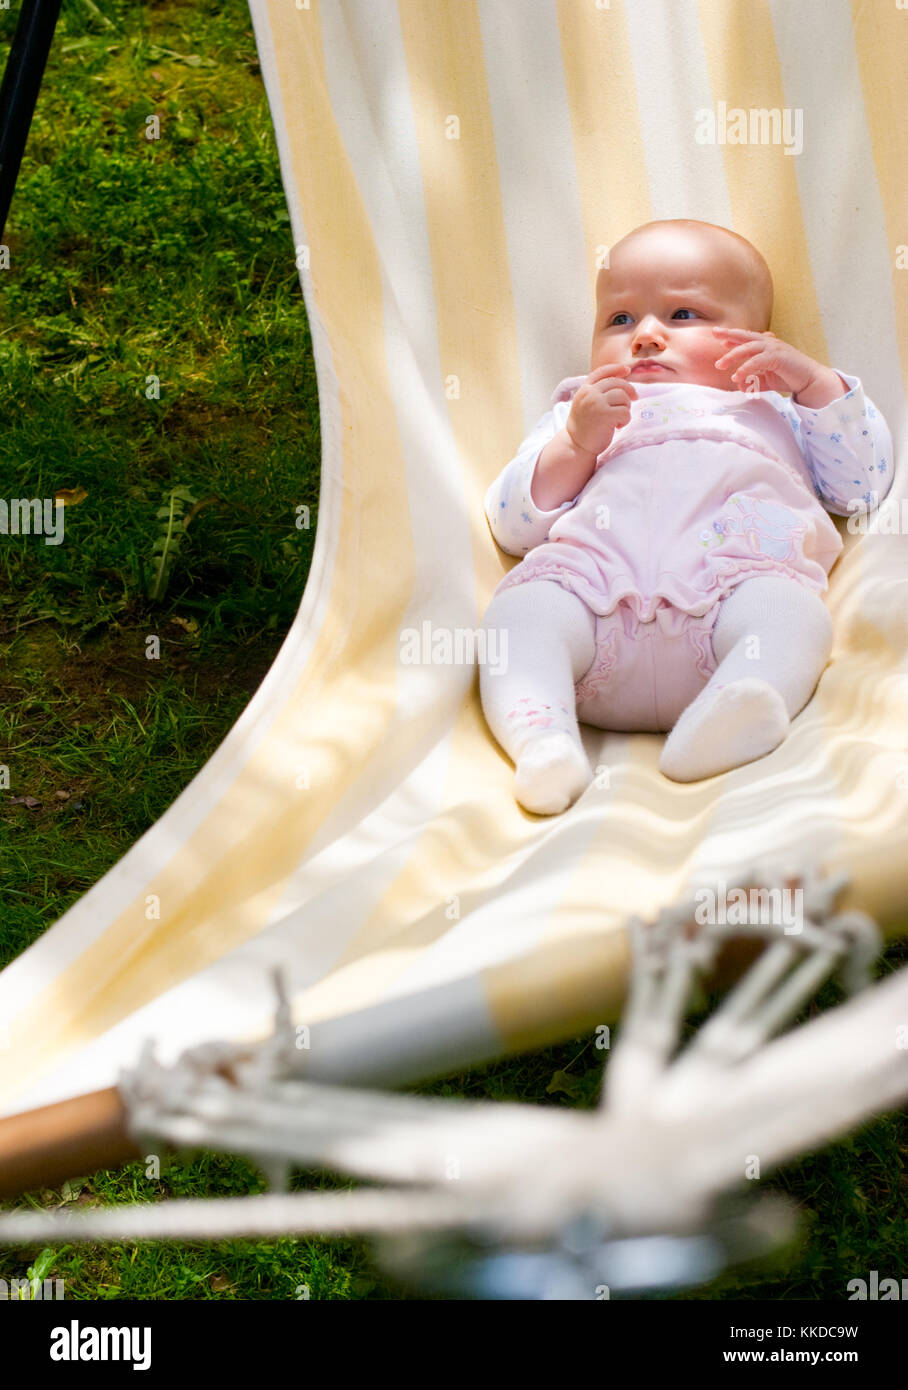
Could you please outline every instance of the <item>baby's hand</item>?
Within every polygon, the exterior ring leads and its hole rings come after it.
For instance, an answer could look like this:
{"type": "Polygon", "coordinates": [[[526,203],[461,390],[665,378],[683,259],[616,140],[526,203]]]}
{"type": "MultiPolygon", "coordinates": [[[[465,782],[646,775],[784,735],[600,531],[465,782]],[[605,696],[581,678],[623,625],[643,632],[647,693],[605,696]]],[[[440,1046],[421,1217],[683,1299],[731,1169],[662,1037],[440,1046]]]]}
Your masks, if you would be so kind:
{"type": "Polygon", "coordinates": [[[570,413],[565,425],[565,429],[576,447],[598,457],[610,444],[615,430],[627,424],[630,419],[630,401],[637,399],[636,390],[631,383],[623,379],[631,369],[628,364],[608,364],[596,368],[574,394],[570,413]]]}
{"type": "Polygon", "coordinates": [[[715,362],[715,367],[728,369],[739,390],[750,392],[768,391],[791,392],[796,395],[806,391],[828,370],[802,352],[779,339],[770,330],[762,333],[748,330],[715,327],[712,332],[729,348],[715,362]]]}

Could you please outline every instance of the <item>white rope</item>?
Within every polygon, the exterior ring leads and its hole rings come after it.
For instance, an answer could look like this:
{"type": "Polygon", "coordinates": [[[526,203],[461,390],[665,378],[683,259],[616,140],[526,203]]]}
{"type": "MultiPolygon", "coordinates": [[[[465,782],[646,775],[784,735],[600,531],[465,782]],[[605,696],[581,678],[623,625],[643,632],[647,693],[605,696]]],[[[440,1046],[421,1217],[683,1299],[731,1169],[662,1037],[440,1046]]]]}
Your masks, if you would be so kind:
{"type": "MultiPolygon", "coordinates": [[[[224,1239],[314,1235],[346,1236],[426,1229],[462,1228],[471,1213],[442,1194],[357,1190],[349,1192],[260,1194],[241,1198],[207,1199],[178,1199],[97,1210],[92,1209],[17,1212],[1,1216],[3,1243],[25,1245],[49,1242],[224,1239]]],[[[487,1214],[477,1206],[475,1220],[487,1214]]]]}
{"type": "MultiPolygon", "coordinates": [[[[667,909],[650,927],[637,918],[631,923],[634,957],[630,994],[600,1108],[590,1113],[524,1105],[414,1097],[319,1084],[300,1077],[289,1002],[281,982],[274,1034],[266,1044],[248,1048],[216,1042],[183,1055],[174,1067],[159,1066],[150,1050],[119,1083],[134,1135],[150,1134],[167,1144],[242,1153],[257,1160],[269,1173],[286,1174],[290,1164],[319,1167],[409,1188],[150,1204],[101,1212],[0,1214],[0,1242],[197,1238],[287,1233],[376,1234],[421,1229],[481,1231],[488,1240],[557,1243],[579,1215],[611,1237],[697,1232],[707,1221],[719,1195],[739,1187],[755,1157],[763,1175],[796,1154],[830,1141],[908,1096],[908,1050],[897,1041],[908,1020],[908,970],[868,988],[880,936],[863,913],[834,914],[834,901],[845,880],[807,875],[783,880],[800,884],[805,899],[801,931],[780,941],[778,926],[747,929],[772,941],[686,1049],[677,1056],[685,1007],[698,974],[710,969],[730,930],[712,925],[691,934],[692,901],[667,909]],[[782,1036],[775,1036],[835,970],[856,997],[782,1036]]],[[[742,886],[762,881],[755,869],[742,886]]]]}
{"type": "MultiPolygon", "coordinates": [[[[785,873],[785,880],[804,894],[800,933],[779,939],[781,927],[763,923],[747,926],[746,935],[761,936],[771,942],[673,1066],[670,1091],[707,1096],[712,1073],[744,1058],[791,1020],[826,978],[839,968],[847,992],[854,992],[870,984],[872,964],[880,945],[879,933],[872,920],[860,913],[834,915],[834,902],[847,880],[842,874],[827,879],[816,873],[785,873]]],[[[616,1049],[607,1070],[602,1104],[615,1113],[649,1107],[654,1084],[663,1076],[679,1039],[684,1015],[696,976],[713,968],[720,948],[729,936],[728,928],[704,923],[692,938],[685,933],[695,919],[695,905],[689,900],[662,911],[652,926],[635,917],[630,924],[633,956],[632,984],[620,1031],[621,1047],[616,1049]]],[[[732,890],[757,888],[766,877],[755,867],[732,890]]]]}

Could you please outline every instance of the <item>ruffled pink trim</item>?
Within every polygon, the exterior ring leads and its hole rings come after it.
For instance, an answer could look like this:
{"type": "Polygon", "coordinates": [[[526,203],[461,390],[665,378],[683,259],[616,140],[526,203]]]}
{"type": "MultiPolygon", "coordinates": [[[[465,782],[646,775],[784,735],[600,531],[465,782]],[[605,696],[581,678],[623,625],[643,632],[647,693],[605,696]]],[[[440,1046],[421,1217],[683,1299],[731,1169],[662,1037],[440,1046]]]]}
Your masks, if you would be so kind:
{"type": "Polygon", "coordinates": [[[624,437],[619,433],[602,457],[610,458],[616,454],[635,448],[645,447],[676,439],[707,439],[731,443],[758,453],[775,462],[785,463],[778,453],[754,435],[746,435],[726,427],[701,420],[696,425],[692,422],[671,428],[656,427],[624,437]]]}
{"type": "Polygon", "coordinates": [[[596,655],[590,668],[575,685],[575,693],[577,701],[582,702],[596,695],[602,685],[607,682],[617,660],[616,645],[616,632],[613,627],[605,635],[604,639],[600,641],[597,633],[597,644],[596,655]]]}
{"type": "MultiPolygon", "coordinates": [[[[716,571],[717,587],[722,588],[719,597],[725,597],[745,578],[766,576],[775,574],[790,578],[817,592],[824,592],[828,587],[828,579],[822,584],[795,567],[779,559],[766,558],[761,565],[756,558],[745,560],[716,556],[716,571]]],[[[810,561],[815,565],[823,572],[822,566],[816,561],[810,561]]]]}
{"type": "Polygon", "coordinates": [[[547,560],[535,560],[532,550],[524,561],[512,568],[497,585],[495,595],[514,586],[539,580],[555,582],[577,595],[596,616],[609,616],[621,602],[627,603],[639,623],[652,622],[660,602],[692,617],[703,617],[711,611],[717,603],[747,578],[777,574],[791,578],[820,594],[828,588],[828,581],[821,583],[782,561],[769,558],[762,560],[715,557],[713,568],[713,583],[707,591],[699,593],[695,604],[681,596],[661,589],[654,592],[647,601],[638,590],[623,588],[614,596],[595,592],[586,578],[566,566],[547,560]]]}
{"type": "MultiPolygon", "coordinates": [[[[705,630],[701,627],[688,627],[687,634],[694,646],[696,670],[708,681],[717,668],[712,643],[712,635],[715,621],[705,630]]],[[[715,615],[717,619],[719,606],[718,601],[715,608],[715,615]]]]}

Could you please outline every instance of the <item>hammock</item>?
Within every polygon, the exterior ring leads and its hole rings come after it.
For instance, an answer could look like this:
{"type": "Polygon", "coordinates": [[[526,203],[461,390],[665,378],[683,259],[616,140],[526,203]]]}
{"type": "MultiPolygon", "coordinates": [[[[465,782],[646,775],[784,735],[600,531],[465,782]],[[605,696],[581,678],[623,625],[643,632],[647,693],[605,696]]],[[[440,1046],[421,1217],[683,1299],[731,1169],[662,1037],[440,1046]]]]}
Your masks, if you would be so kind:
{"type": "Polygon", "coordinates": [[[250,0],[317,363],[323,466],[314,561],[298,615],[267,677],[216,754],[164,815],[105,877],[0,976],[1,1114],[7,1116],[112,1086],[150,1038],[163,1065],[212,1038],[254,1042],[272,1031],[274,967],[280,966],[310,1079],[368,1086],[399,1085],[573,1036],[617,1019],[628,983],[628,918],[651,917],[699,884],[736,880],[757,861],[840,870],[849,879],[841,907],[870,913],[887,937],[901,931],[908,899],[908,704],[905,693],[908,593],[900,532],[863,535],[838,521],[845,544],[827,595],[837,634],[830,664],[788,738],[770,757],[701,783],[673,784],[656,770],[662,736],[583,731],[596,781],[563,817],[528,816],[512,798],[513,770],[484,725],[472,662],[403,661],[404,637],[475,631],[496,583],[513,561],[495,548],[482,510],[485,490],[545,408],[556,381],[587,368],[597,257],[629,229],[656,217],[692,217],[734,228],[761,249],[775,274],[775,332],[820,360],[857,374],[888,419],[899,453],[886,515],[898,522],[905,493],[903,369],[908,321],[904,236],[908,133],[903,92],[908,20],[892,5],[805,0],[795,6],[692,0],[520,0],[250,0]],[[803,149],[758,143],[697,142],[695,112],[802,111],[803,149]]]}

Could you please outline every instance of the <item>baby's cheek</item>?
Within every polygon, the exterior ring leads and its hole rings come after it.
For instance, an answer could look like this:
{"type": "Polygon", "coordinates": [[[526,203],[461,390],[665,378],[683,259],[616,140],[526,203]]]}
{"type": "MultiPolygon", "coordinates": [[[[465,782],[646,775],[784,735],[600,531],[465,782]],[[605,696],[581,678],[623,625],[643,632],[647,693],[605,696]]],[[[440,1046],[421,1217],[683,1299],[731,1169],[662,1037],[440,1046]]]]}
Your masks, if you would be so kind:
{"type": "Polygon", "coordinates": [[[705,366],[713,366],[728,348],[711,334],[709,339],[703,338],[695,345],[694,350],[699,361],[705,366]]]}

